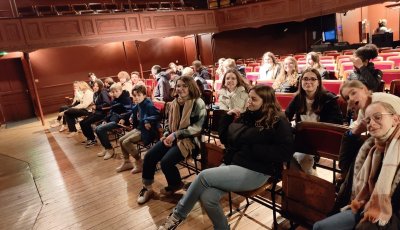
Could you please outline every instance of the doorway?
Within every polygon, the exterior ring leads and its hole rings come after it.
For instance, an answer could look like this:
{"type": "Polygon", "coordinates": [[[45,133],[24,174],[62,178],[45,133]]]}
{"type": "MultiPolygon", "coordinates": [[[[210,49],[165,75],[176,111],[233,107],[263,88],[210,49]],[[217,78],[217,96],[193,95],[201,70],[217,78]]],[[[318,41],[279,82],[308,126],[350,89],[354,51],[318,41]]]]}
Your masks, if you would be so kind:
{"type": "Polygon", "coordinates": [[[29,92],[25,76],[23,69],[22,62],[20,58],[12,58],[10,59],[1,59],[0,62],[0,123],[4,123],[9,122],[18,121],[30,118],[35,117],[33,105],[29,92]]]}

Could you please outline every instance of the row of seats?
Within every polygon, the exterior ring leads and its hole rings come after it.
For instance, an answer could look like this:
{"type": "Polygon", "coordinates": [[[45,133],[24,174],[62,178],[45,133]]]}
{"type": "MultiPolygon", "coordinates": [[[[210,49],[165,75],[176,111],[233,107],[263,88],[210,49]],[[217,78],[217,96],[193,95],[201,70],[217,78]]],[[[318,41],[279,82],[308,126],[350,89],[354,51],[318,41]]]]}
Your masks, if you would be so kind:
{"type": "Polygon", "coordinates": [[[119,13],[162,10],[166,11],[173,10],[190,10],[194,9],[190,7],[186,7],[180,2],[170,2],[159,2],[137,3],[132,3],[126,2],[119,5],[115,3],[100,3],[78,4],[49,5],[38,5],[34,6],[18,7],[18,16],[21,17],[52,16],[63,15],[77,15],[88,14],[119,13]]]}

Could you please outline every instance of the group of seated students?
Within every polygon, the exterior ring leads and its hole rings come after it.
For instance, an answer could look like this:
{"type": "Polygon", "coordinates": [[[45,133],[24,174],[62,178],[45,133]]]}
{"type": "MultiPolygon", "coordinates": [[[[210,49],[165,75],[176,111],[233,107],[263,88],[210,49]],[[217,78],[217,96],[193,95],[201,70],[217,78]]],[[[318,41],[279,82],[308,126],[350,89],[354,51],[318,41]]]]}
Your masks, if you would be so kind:
{"type": "MultiPolygon", "coordinates": [[[[201,202],[215,229],[230,229],[228,221],[219,202],[227,192],[237,192],[254,190],[261,186],[272,176],[281,171],[284,163],[290,162],[292,168],[314,175],[314,158],[306,153],[295,153],[293,128],[298,122],[305,121],[343,124],[344,117],[337,101],[339,96],[325,90],[322,85],[324,71],[321,65],[312,65],[298,75],[294,58],[286,58],[282,67],[273,67],[273,57],[268,54],[265,62],[272,63],[265,70],[265,77],[276,77],[278,88],[261,85],[250,86],[233,59],[222,60],[217,71],[223,78],[219,93],[218,109],[226,111],[226,115],[221,118],[218,133],[225,150],[223,162],[219,167],[202,170],[191,183],[185,194],[159,229],[174,229],[186,218],[197,201],[201,202]],[[274,94],[282,84],[288,87],[294,82],[299,85],[295,96],[284,112],[274,94]]],[[[166,112],[167,116],[162,137],[159,136],[161,114],[155,107],[151,99],[146,96],[146,88],[137,74],[139,80],[130,80],[128,72],[119,72],[118,77],[120,82],[103,84],[100,79],[90,78],[93,89],[85,82],[74,82],[75,96],[72,104],[61,108],[57,124],[64,115],[71,136],[76,135],[76,117],[85,116],[80,122],[82,132],[87,140],[82,143],[89,147],[97,143],[91,124],[96,124],[95,132],[104,149],[97,155],[107,160],[114,155],[107,132],[114,128],[131,126],[135,127],[118,140],[124,159],[117,172],[129,170],[133,173],[142,173],[143,186],[138,195],[137,203],[143,204],[149,201],[155,193],[153,185],[158,162],[167,181],[167,186],[160,190],[161,195],[170,196],[184,187],[177,165],[186,158],[200,153],[203,126],[207,119],[207,109],[213,109],[217,107],[208,107],[203,98],[208,89],[203,80],[210,79],[209,72],[196,60],[191,68],[183,68],[171,63],[166,72],[156,65],[150,70],[157,81],[152,99],[167,101],[166,112]],[[156,142],[143,157],[137,151],[136,145],[141,140],[145,145],[156,142]],[[135,159],[132,165],[130,155],[135,159]]],[[[334,215],[315,223],[314,229],[400,229],[400,137],[400,98],[390,94],[375,91],[375,81],[381,77],[381,73],[373,69],[369,61],[374,58],[374,47],[368,45],[358,49],[353,58],[355,73],[341,86],[340,94],[357,117],[343,138],[339,165],[346,176],[336,202],[334,215]],[[368,132],[367,141],[362,141],[361,134],[368,132]]]]}

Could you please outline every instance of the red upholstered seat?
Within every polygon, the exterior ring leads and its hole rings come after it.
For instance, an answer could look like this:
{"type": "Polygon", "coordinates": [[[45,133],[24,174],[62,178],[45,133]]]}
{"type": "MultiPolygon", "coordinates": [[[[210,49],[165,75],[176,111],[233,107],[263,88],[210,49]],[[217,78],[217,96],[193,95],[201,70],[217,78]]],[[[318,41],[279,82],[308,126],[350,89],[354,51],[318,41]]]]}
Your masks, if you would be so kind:
{"type": "Polygon", "coordinates": [[[387,60],[388,57],[395,56],[399,56],[400,54],[400,52],[390,52],[388,53],[379,53],[379,56],[383,57],[383,60],[387,60]]]}
{"type": "Polygon", "coordinates": [[[246,73],[253,72],[253,67],[251,66],[247,66],[246,65],[245,70],[246,73]]]}
{"type": "Polygon", "coordinates": [[[335,71],[335,64],[323,64],[323,65],[327,71],[335,71]]]}
{"type": "Polygon", "coordinates": [[[257,72],[246,72],[246,77],[251,83],[255,83],[258,79],[259,77],[259,73],[257,72]]]}
{"type": "Polygon", "coordinates": [[[274,82],[274,80],[257,80],[256,84],[259,85],[264,85],[271,86],[271,88],[274,82]]]}
{"type": "Polygon", "coordinates": [[[276,93],[276,97],[281,106],[283,110],[285,110],[292,100],[294,98],[295,94],[296,93],[276,93]]]}
{"type": "Polygon", "coordinates": [[[385,70],[390,69],[394,69],[394,62],[392,61],[373,61],[374,65],[375,63],[375,67],[376,69],[385,70]]]}
{"type": "Polygon", "coordinates": [[[399,69],[400,67],[400,56],[391,56],[386,59],[389,61],[393,61],[394,63],[394,68],[399,69]]]}
{"type": "Polygon", "coordinates": [[[385,88],[387,88],[387,90],[390,86],[390,84],[393,80],[398,79],[400,80],[400,70],[398,69],[391,69],[389,70],[382,70],[383,73],[382,80],[385,81],[385,88]]]}
{"type": "Polygon", "coordinates": [[[343,83],[343,81],[341,80],[323,80],[322,83],[325,89],[335,94],[340,94],[340,87],[343,83]]]}

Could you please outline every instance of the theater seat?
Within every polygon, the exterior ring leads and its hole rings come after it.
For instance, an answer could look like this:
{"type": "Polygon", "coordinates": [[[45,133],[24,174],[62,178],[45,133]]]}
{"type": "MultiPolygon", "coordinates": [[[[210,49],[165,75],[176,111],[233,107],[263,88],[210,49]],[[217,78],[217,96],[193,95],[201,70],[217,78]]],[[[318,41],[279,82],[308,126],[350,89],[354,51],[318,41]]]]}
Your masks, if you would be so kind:
{"type": "Polygon", "coordinates": [[[385,88],[388,89],[390,88],[390,84],[393,80],[398,79],[400,79],[400,69],[391,69],[389,70],[382,70],[383,74],[382,79],[385,83],[385,88]]]}
{"type": "Polygon", "coordinates": [[[52,6],[48,5],[38,5],[37,4],[36,9],[38,16],[53,16],[57,15],[57,14],[52,6]]]}
{"type": "Polygon", "coordinates": [[[21,17],[33,17],[38,16],[38,15],[35,8],[33,7],[35,6],[28,6],[24,7],[18,7],[18,16],[21,17]]]}
{"type": "Polygon", "coordinates": [[[322,80],[322,84],[325,89],[337,95],[340,94],[340,88],[343,83],[343,81],[341,80],[322,80]]]}
{"type": "MultiPolygon", "coordinates": [[[[288,169],[283,171],[282,182],[283,191],[282,202],[282,216],[297,224],[310,228],[315,222],[325,218],[333,208],[335,200],[335,186],[331,183],[315,176],[305,174],[305,173],[288,169]]],[[[296,229],[292,225],[290,229],[296,229]]]]}
{"type": "Polygon", "coordinates": [[[394,62],[392,61],[373,61],[374,64],[376,69],[385,70],[390,69],[394,69],[394,62]]]}
{"type": "Polygon", "coordinates": [[[395,56],[399,56],[400,54],[400,52],[390,52],[386,53],[379,53],[379,56],[383,57],[383,60],[387,60],[389,58],[387,57],[395,56]]]}
{"type": "Polygon", "coordinates": [[[271,86],[271,88],[274,82],[274,80],[257,80],[256,84],[259,85],[264,85],[271,86]]]}
{"type": "Polygon", "coordinates": [[[393,80],[390,85],[390,93],[399,97],[400,97],[400,79],[395,79],[397,80],[393,80]]]}
{"type": "Polygon", "coordinates": [[[394,63],[394,67],[395,69],[399,69],[400,67],[400,56],[391,56],[386,59],[389,61],[393,61],[394,63]]]}
{"type": "Polygon", "coordinates": [[[296,94],[297,93],[276,93],[276,98],[281,106],[283,111],[284,110],[285,110],[293,99],[296,94]]]}

